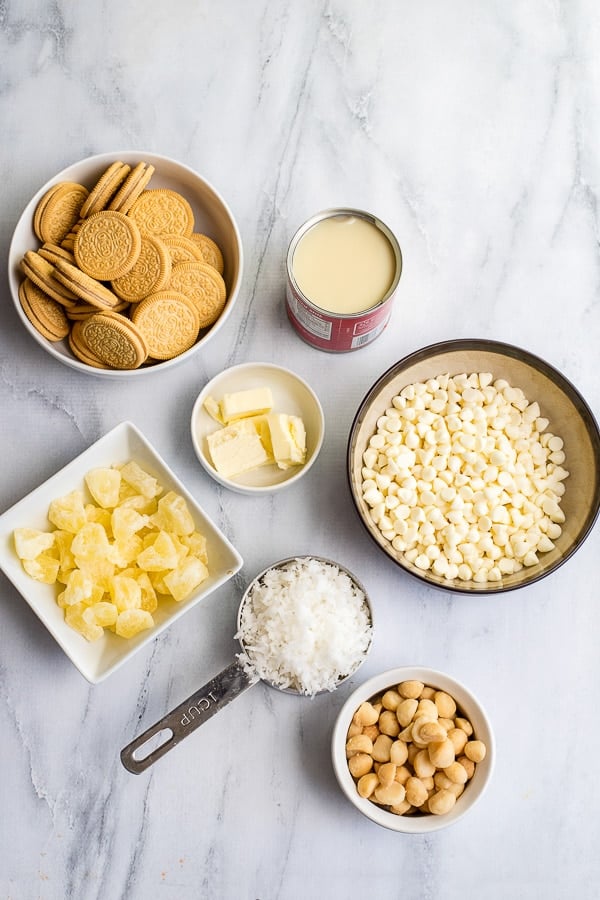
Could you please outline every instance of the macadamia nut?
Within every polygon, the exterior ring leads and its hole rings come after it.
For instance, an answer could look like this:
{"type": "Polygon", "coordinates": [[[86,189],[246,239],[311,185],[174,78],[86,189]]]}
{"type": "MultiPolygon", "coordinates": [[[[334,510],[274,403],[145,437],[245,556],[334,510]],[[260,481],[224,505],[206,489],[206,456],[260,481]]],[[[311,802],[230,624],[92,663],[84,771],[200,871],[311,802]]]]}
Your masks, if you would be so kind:
{"type": "Polygon", "coordinates": [[[425,686],[423,683],[415,680],[410,680],[401,683],[398,687],[398,692],[403,698],[414,699],[419,698],[425,686]]]}
{"type": "Polygon", "coordinates": [[[476,740],[467,742],[465,746],[464,752],[468,759],[469,759],[476,763],[480,762],[485,758],[486,752],[486,748],[482,741],[476,740]]]}
{"type": "Polygon", "coordinates": [[[456,796],[452,791],[442,789],[431,796],[428,801],[429,811],[435,815],[442,815],[451,811],[456,802],[456,796]]]}
{"type": "Polygon", "coordinates": [[[369,702],[363,702],[355,714],[353,721],[357,724],[361,726],[373,725],[377,722],[379,717],[376,709],[369,702]]]}
{"type": "Polygon", "coordinates": [[[418,707],[418,701],[413,698],[402,699],[396,709],[396,716],[402,728],[406,728],[413,719],[418,707]]]}

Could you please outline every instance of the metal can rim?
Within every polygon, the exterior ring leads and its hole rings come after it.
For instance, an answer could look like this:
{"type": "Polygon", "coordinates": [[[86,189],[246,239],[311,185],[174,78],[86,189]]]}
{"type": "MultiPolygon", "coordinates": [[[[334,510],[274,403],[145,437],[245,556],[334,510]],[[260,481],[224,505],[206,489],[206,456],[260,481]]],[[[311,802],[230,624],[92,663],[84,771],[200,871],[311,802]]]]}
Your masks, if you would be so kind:
{"type": "Polygon", "coordinates": [[[376,309],[388,301],[398,287],[403,267],[403,260],[400,244],[394,233],[385,222],[378,217],[366,211],[354,208],[344,207],[335,207],[321,211],[304,222],[294,234],[290,242],[286,259],[286,265],[288,278],[295,292],[308,304],[325,315],[334,319],[338,318],[351,319],[360,318],[376,309]],[[367,220],[381,231],[389,241],[394,254],[396,265],[394,277],[390,286],[384,296],[370,307],[355,313],[335,313],[320,306],[303,292],[294,277],[292,265],[294,253],[298,244],[302,238],[314,225],[323,220],[344,215],[356,216],[367,220]]]}

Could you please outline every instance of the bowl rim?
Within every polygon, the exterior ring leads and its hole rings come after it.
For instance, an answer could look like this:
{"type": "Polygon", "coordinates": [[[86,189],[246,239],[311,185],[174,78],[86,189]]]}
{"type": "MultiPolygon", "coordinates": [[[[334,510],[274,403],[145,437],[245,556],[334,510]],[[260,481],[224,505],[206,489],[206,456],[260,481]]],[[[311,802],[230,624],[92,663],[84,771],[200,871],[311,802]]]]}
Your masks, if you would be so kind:
{"type": "Polygon", "coordinates": [[[466,350],[487,350],[530,364],[558,385],[582,415],[594,450],[600,474],[600,428],[591,408],[579,391],[569,379],[548,362],[535,354],[516,345],[490,339],[460,338],[433,343],[410,353],[393,364],[381,374],[363,397],[351,424],[346,451],[346,478],[354,508],[362,525],[369,537],[391,562],[413,578],[437,590],[473,596],[489,595],[518,590],[535,583],[552,574],[573,556],[590,534],[600,514],[600,477],[597,481],[594,500],[590,517],[578,540],[551,566],[530,577],[527,581],[516,584],[488,582],[485,587],[464,587],[459,584],[443,584],[430,580],[425,574],[408,567],[401,558],[392,556],[376,538],[362,516],[352,481],[352,457],[354,437],[368,407],[392,373],[428,358],[436,353],[466,350]]]}
{"type": "Polygon", "coordinates": [[[190,426],[192,442],[195,453],[204,470],[220,485],[237,493],[251,495],[262,495],[277,492],[294,484],[304,476],[313,466],[321,451],[325,435],[325,418],[322,405],[316,393],[304,378],[289,368],[271,362],[252,361],[234,365],[220,371],[207,381],[195,399],[192,410],[190,421],[190,426]],[[290,477],[274,485],[243,485],[219,475],[209,462],[196,436],[194,426],[195,420],[210,387],[215,380],[227,374],[233,374],[255,368],[265,368],[279,372],[299,383],[310,397],[315,406],[320,424],[319,433],[314,449],[309,459],[290,477]]]}
{"type": "Polygon", "coordinates": [[[239,294],[243,276],[244,262],[243,244],[238,224],[229,205],[219,190],[209,181],[190,166],[174,158],[148,150],[119,150],[99,153],[79,159],[64,167],[45,182],[24,205],[14,226],[9,244],[7,274],[10,295],[19,318],[31,336],[52,358],[76,371],[102,378],[123,378],[153,375],[186,361],[199,348],[220,331],[230,316],[239,294]],[[21,308],[14,271],[16,233],[30,207],[34,210],[36,204],[52,186],[62,180],[75,168],[84,164],[107,164],[116,160],[127,162],[144,160],[154,165],[164,163],[184,171],[203,185],[220,203],[232,229],[238,253],[238,270],[232,284],[225,308],[210,330],[189,349],[170,359],[149,366],[126,370],[112,369],[96,369],[75,358],[67,358],[55,348],[53,344],[35,329],[21,308]]]}
{"type": "Polygon", "coordinates": [[[356,688],[348,697],[338,712],[331,735],[331,760],[337,782],[344,795],[356,809],[373,822],[397,833],[423,834],[440,830],[454,824],[465,816],[486,792],[494,772],[496,757],[496,741],[489,717],[482,703],[462,681],[439,670],[421,665],[408,665],[390,669],[371,677],[356,688]],[[487,753],[479,771],[480,775],[476,789],[467,800],[467,792],[463,793],[457,802],[457,806],[448,815],[434,816],[396,816],[359,795],[354,781],[348,769],[345,751],[346,733],[353,714],[361,703],[384,689],[413,678],[435,687],[439,679],[439,688],[451,694],[463,712],[471,718],[473,710],[482,721],[487,753]],[[468,702],[469,709],[465,708],[464,697],[468,702]]]}

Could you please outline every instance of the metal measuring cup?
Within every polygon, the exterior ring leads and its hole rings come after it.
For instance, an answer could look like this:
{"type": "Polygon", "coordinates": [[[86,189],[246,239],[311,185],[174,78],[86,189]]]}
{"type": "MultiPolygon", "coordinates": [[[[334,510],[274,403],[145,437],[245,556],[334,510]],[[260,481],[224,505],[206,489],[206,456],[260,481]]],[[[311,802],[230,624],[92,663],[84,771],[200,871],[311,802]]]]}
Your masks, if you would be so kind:
{"type": "MultiPolygon", "coordinates": [[[[121,762],[128,771],[138,775],[163,756],[210,718],[255,684],[262,679],[237,657],[233,662],[174,709],[137,737],[121,751],[121,762]]],[[[250,599],[254,587],[259,584],[268,571],[284,567],[296,561],[313,560],[333,566],[348,576],[356,589],[363,594],[371,626],[371,635],[365,654],[354,669],[340,678],[336,688],[353,675],[364,662],[372,646],[373,614],[371,603],[363,586],[348,569],[332,560],[316,556],[298,556],[281,560],[265,568],[248,586],[242,598],[238,609],[236,635],[240,632],[244,607],[250,599]]],[[[282,687],[265,679],[265,683],[278,690],[300,696],[306,696],[294,688],[282,687]]],[[[243,656],[251,662],[253,656],[242,640],[238,638],[243,656]]]]}

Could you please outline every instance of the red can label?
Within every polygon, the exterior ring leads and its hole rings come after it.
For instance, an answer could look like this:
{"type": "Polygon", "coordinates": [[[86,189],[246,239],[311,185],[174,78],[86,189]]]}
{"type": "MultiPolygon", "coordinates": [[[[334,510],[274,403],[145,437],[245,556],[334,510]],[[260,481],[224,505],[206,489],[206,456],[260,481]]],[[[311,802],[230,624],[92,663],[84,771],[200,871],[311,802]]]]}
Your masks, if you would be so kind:
{"type": "Polygon", "coordinates": [[[308,343],[320,349],[335,352],[342,352],[354,350],[364,346],[376,339],[386,326],[391,316],[393,295],[376,307],[364,313],[347,317],[330,314],[308,303],[294,288],[288,279],[286,294],[286,304],[288,316],[299,335],[308,343]]]}

